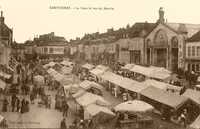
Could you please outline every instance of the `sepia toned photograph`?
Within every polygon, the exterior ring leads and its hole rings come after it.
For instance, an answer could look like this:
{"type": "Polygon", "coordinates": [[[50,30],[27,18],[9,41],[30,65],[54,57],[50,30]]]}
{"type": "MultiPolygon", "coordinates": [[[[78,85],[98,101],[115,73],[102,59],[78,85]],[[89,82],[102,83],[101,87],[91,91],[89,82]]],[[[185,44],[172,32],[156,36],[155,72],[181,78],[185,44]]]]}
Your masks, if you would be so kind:
{"type": "Polygon", "coordinates": [[[200,18],[198,13],[200,12],[200,0],[194,0],[187,1],[179,0],[41,0],[0,0],[0,129],[39,129],[43,128],[62,129],[200,129],[200,18]]]}

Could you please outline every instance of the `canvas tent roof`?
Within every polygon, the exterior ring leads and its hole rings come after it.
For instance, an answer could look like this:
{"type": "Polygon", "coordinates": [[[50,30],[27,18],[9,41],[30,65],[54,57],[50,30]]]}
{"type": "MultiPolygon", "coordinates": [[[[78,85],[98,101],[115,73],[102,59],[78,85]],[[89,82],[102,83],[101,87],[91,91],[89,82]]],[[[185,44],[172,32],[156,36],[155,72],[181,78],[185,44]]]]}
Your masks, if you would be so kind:
{"type": "Polygon", "coordinates": [[[92,104],[88,106],[85,109],[84,114],[84,118],[85,120],[90,119],[91,119],[92,116],[93,121],[93,125],[104,124],[109,122],[113,120],[116,116],[114,113],[107,108],[105,107],[99,106],[95,104],[92,104]]]}
{"type": "Polygon", "coordinates": [[[103,65],[99,65],[95,67],[98,69],[103,70],[104,70],[104,71],[109,69],[109,67],[103,65]]]}
{"type": "Polygon", "coordinates": [[[79,82],[79,86],[83,89],[86,90],[92,87],[96,88],[100,90],[104,89],[103,88],[102,86],[94,82],[93,82],[86,80],[84,81],[80,83],[79,82]]]}
{"type": "Polygon", "coordinates": [[[4,72],[0,71],[0,76],[5,78],[8,79],[12,76],[4,72]]]}
{"type": "Polygon", "coordinates": [[[152,70],[152,73],[160,73],[167,74],[171,74],[171,71],[170,71],[163,67],[150,66],[149,68],[152,70]]]}
{"type": "Polygon", "coordinates": [[[122,82],[124,81],[124,77],[121,76],[116,74],[114,74],[109,78],[109,82],[110,82],[116,85],[121,86],[122,82]]]}
{"type": "Polygon", "coordinates": [[[200,115],[199,115],[194,122],[190,125],[189,125],[188,129],[199,129],[200,127],[200,115]]]}
{"type": "Polygon", "coordinates": [[[99,106],[95,104],[92,104],[88,106],[84,109],[92,116],[95,116],[101,112],[111,115],[115,116],[115,115],[112,111],[105,107],[99,106]]]}
{"type": "Polygon", "coordinates": [[[52,67],[57,63],[53,62],[49,62],[49,64],[48,65],[52,67]]]}
{"type": "Polygon", "coordinates": [[[70,67],[63,66],[62,69],[62,74],[71,74],[71,73],[73,69],[74,68],[70,67]]]}
{"type": "Polygon", "coordinates": [[[5,89],[6,85],[6,83],[0,79],[0,88],[5,89]]]}
{"type": "Polygon", "coordinates": [[[60,63],[66,66],[70,66],[74,63],[69,61],[68,61],[64,60],[60,63]]]}
{"type": "Polygon", "coordinates": [[[107,72],[103,73],[104,74],[100,77],[103,79],[109,81],[110,79],[114,74],[115,73],[110,72],[107,72]]]}
{"type": "Polygon", "coordinates": [[[156,100],[156,99],[164,94],[166,94],[164,93],[168,91],[162,90],[161,89],[151,86],[150,86],[148,87],[142,91],[141,90],[140,94],[145,96],[151,99],[156,100]]]}
{"type": "Polygon", "coordinates": [[[100,96],[90,93],[87,93],[82,96],[76,99],[76,100],[81,106],[86,107],[92,104],[96,104],[102,106],[107,106],[111,104],[105,100],[100,96]]]}
{"type": "Polygon", "coordinates": [[[58,73],[54,75],[55,80],[59,81],[65,77],[61,74],[59,73],[58,73]]]}
{"type": "Polygon", "coordinates": [[[150,86],[154,86],[155,87],[163,90],[172,89],[178,91],[182,90],[181,89],[181,87],[175,86],[167,83],[161,82],[151,79],[147,79],[147,80],[143,82],[145,84],[150,86]]]}
{"type": "Polygon", "coordinates": [[[126,88],[132,85],[138,81],[131,80],[133,79],[126,78],[125,77],[120,85],[122,87],[126,89],[128,89],[126,88]]]}
{"type": "Polygon", "coordinates": [[[135,64],[127,64],[123,67],[121,68],[124,69],[129,70],[134,67],[135,64]]]}
{"type": "Polygon", "coordinates": [[[94,68],[94,65],[90,64],[86,63],[88,64],[83,65],[82,67],[87,69],[90,70],[94,68]]]}
{"type": "Polygon", "coordinates": [[[133,65],[135,66],[131,69],[130,70],[137,73],[147,76],[151,73],[151,70],[147,67],[140,66],[138,65],[133,65]]]}
{"type": "Polygon", "coordinates": [[[82,89],[78,89],[80,90],[71,96],[76,99],[77,98],[78,98],[87,93],[88,92],[82,89]]]}
{"type": "Polygon", "coordinates": [[[97,76],[102,75],[100,74],[104,74],[102,73],[106,71],[96,68],[94,69],[93,69],[89,72],[97,76]]]}
{"type": "Polygon", "coordinates": [[[138,82],[135,83],[127,87],[128,90],[138,93],[142,91],[148,87],[148,85],[138,82]]]}
{"type": "Polygon", "coordinates": [[[183,96],[187,97],[194,101],[195,102],[200,106],[200,91],[193,90],[191,89],[187,89],[183,94],[183,96]]]}
{"type": "Polygon", "coordinates": [[[166,93],[156,99],[156,101],[157,101],[164,104],[169,106],[175,109],[177,109],[188,100],[188,98],[184,96],[179,95],[174,93],[168,92],[164,92],[166,93]]]}

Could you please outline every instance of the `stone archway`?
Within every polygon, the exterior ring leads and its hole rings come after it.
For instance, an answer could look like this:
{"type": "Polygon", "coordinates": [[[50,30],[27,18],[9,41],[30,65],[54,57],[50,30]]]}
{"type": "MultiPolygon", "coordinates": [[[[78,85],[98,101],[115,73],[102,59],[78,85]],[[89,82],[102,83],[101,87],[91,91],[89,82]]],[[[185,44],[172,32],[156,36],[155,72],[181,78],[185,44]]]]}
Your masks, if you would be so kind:
{"type": "Polygon", "coordinates": [[[156,56],[155,61],[155,65],[159,67],[163,67],[166,68],[167,66],[167,60],[168,54],[167,56],[168,40],[167,34],[164,30],[160,30],[156,33],[155,37],[154,46],[154,54],[156,55],[155,58],[156,56]]]}

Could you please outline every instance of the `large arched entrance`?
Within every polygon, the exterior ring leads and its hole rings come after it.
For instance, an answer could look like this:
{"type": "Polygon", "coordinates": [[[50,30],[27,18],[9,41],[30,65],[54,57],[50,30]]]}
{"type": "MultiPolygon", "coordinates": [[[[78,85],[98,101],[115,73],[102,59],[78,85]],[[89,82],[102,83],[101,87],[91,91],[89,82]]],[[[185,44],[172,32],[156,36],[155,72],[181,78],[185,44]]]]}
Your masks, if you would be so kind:
{"type": "Polygon", "coordinates": [[[167,35],[165,31],[163,30],[159,30],[156,35],[155,37],[154,48],[154,49],[156,56],[155,62],[156,66],[161,67],[162,67],[166,68],[167,60],[167,56],[168,40],[167,35]]]}
{"type": "Polygon", "coordinates": [[[172,71],[177,71],[178,69],[178,38],[177,37],[173,37],[171,43],[171,50],[172,64],[172,71]]]}

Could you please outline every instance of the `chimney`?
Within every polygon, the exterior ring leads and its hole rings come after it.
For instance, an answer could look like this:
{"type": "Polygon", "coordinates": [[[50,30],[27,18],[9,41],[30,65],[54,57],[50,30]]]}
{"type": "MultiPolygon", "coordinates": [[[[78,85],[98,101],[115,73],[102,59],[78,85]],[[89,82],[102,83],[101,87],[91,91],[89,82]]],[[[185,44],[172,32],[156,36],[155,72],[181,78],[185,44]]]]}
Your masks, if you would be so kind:
{"type": "Polygon", "coordinates": [[[159,12],[159,21],[164,22],[165,22],[164,15],[163,7],[160,7],[159,12]]]}
{"type": "Polygon", "coordinates": [[[1,11],[1,15],[0,20],[4,23],[3,11],[1,11]]]}

